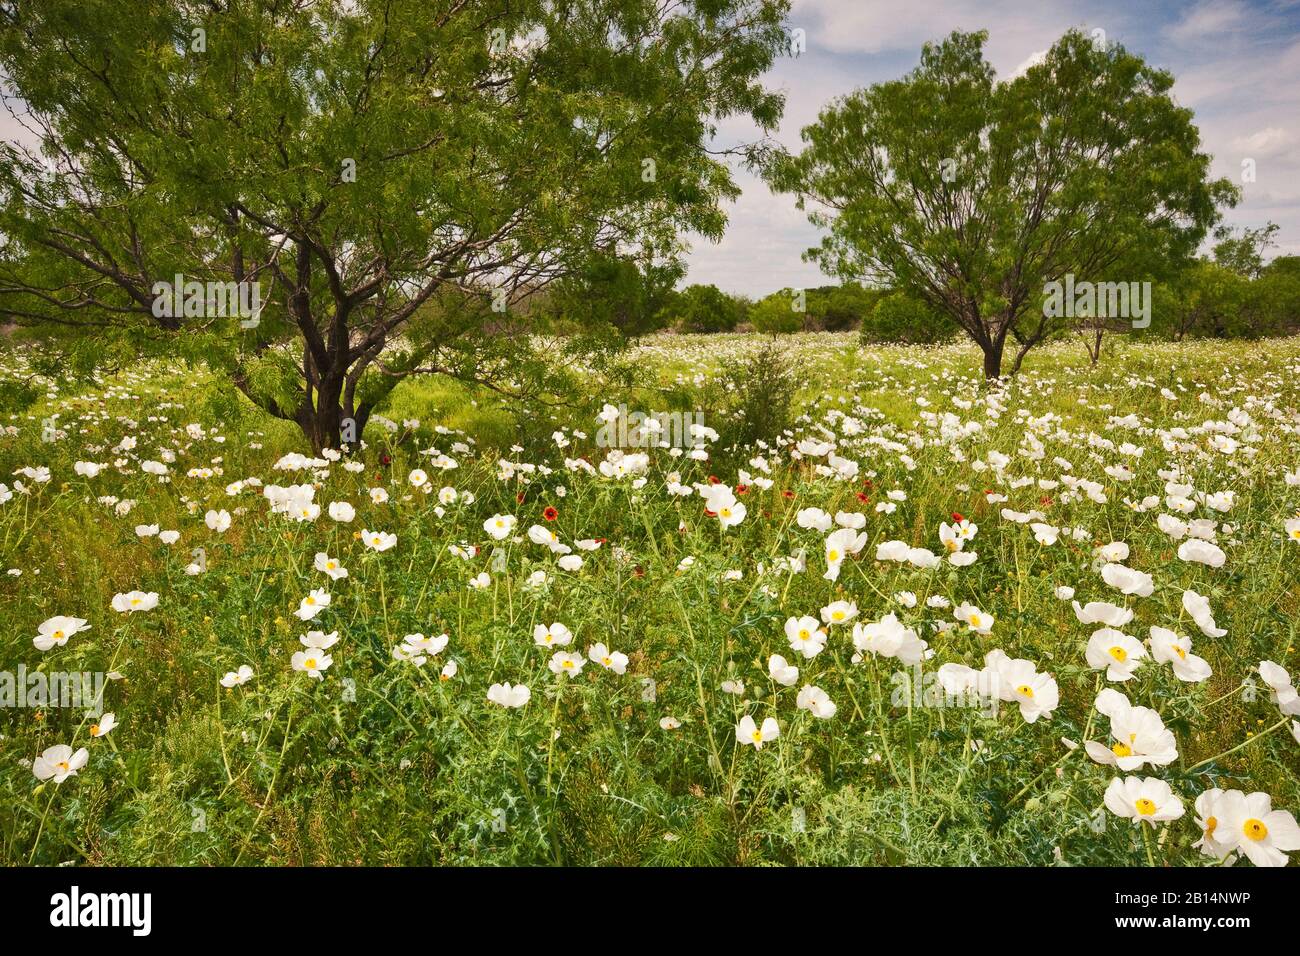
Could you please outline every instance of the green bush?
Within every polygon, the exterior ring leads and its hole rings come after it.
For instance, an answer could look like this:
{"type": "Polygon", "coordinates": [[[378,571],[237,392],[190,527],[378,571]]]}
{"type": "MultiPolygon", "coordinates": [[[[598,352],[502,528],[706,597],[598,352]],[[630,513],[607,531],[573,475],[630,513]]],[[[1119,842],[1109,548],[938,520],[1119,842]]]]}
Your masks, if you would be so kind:
{"type": "Polygon", "coordinates": [[[708,404],[717,410],[708,423],[720,434],[715,449],[723,455],[742,447],[750,451],[755,443],[761,441],[770,445],[778,442],[781,434],[792,426],[794,401],[799,382],[793,365],[777,342],[770,339],[746,358],[723,359],[708,404]]]}
{"type": "Polygon", "coordinates": [[[860,338],[863,343],[930,343],[944,340],[958,331],[956,323],[924,302],[901,292],[895,292],[884,297],[877,303],[868,320],[864,321],[860,330],[860,338]]]}
{"type": "Polygon", "coordinates": [[[810,316],[810,325],[820,330],[831,331],[840,331],[859,327],[868,321],[872,312],[885,293],[881,290],[868,288],[851,282],[840,286],[829,286],[808,290],[808,304],[810,316]]]}
{"type": "Polygon", "coordinates": [[[684,333],[715,333],[732,331],[745,317],[745,306],[742,301],[727,294],[713,285],[691,285],[682,290],[665,307],[665,320],[662,324],[684,333]]]}
{"type": "MultiPolygon", "coordinates": [[[[760,301],[751,309],[749,320],[755,331],[767,334],[789,334],[800,331],[805,325],[806,311],[796,309],[796,305],[800,304],[796,299],[797,293],[789,289],[784,289],[770,295],[760,301]]],[[[802,304],[806,305],[806,297],[802,304]]]]}

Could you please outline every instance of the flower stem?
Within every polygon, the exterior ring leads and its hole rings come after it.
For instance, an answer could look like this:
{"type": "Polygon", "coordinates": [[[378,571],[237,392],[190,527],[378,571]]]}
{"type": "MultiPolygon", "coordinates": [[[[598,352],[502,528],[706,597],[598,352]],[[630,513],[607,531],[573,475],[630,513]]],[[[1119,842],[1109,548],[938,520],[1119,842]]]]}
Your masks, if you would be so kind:
{"type": "Polygon", "coordinates": [[[1286,725],[1291,718],[1284,715],[1281,720],[1258,734],[1223,752],[1199,762],[1191,767],[1188,772],[1194,772],[1199,768],[1233,753],[1266,736],[1276,730],[1286,725]]]}

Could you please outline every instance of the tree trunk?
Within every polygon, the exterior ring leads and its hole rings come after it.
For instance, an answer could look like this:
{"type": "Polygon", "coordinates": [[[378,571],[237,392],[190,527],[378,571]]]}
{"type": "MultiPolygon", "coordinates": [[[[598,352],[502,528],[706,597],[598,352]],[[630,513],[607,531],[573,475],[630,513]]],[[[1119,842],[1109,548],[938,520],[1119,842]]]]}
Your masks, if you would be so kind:
{"type": "MultiPolygon", "coordinates": [[[[344,419],[348,417],[340,403],[344,382],[342,376],[322,375],[315,392],[315,404],[308,398],[303,401],[294,417],[315,454],[319,455],[325,448],[338,449],[342,443],[341,431],[344,419]]],[[[354,439],[359,442],[361,428],[356,426],[354,439]]]]}
{"type": "Polygon", "coordinates": [[[308,404],[300,408],[294,419],[316,456],[326,448],[341,450],[345,444],[350,454],[354,454],[359,450],[364,430],[374,407],[363,403],[353,412],[337,404],[313,408],[308,404]]]}
{"type": "Polygon", "coordinates": [[[986,380],[994,380],[1001,377],[1001,367],[1005,340],[1000,338],[983,347],[984,359],[983,367],[986,380]]]}

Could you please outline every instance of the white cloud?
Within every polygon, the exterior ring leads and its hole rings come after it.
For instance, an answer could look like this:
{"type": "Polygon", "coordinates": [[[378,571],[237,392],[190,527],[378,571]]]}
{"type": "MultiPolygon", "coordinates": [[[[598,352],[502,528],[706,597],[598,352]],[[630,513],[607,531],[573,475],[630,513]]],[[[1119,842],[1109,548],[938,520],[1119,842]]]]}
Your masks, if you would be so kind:
{"type": "Polygon", "coordinates": [[[1252,157],[1273,156],[1281,154],[1294,145],[1296,138],[1294,132],[1275,126],[1270,126],[1248,135],[1235,137],[1232,141],[1233,148],[1245,155],[1252,157]]]}
{"type": "Polygon", "coordinates": [[[1225,35],[1246,29],[1258,12],[1253,13],[1249,5],[1241,0],[1205,0],[1186,13],[1181,20],[1167,29],[1167,35],[1176,42],[1187,44],[1202,41],[1220,42],[1225,35]]]}
{"type": "Polygon", "coordinates": [[[1001,75],[1008,75],[1034,51],[1045,49],[1070,28],[1100,27],[1117,36],[1132,20],[1130,4],[1108,0],[1090,3],[1044,0],[1029,4],[1019,0],[929,0],[902,5],[893,0],[796,0],[791,15],[792,24],[808,25],[809,42],[834,53],[876,55],[903,51],[915,60],[924,42],[942,39],[954,31],[988,30],[987,56],[1001,75]]]}

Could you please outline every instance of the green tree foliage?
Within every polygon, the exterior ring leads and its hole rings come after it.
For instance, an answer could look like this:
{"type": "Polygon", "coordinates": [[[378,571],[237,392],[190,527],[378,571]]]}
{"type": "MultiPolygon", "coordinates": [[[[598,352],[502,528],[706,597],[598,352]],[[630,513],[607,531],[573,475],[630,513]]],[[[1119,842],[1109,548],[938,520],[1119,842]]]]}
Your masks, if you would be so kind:
{"type": "Polygon", "coordinates": [[[836,100],[802,133],[806,146],[799,155],[778,157],[766,167],[773,187],[793,194],[827,235],[809,254],[831,275],[885,285],[913,296],[946,314],[982,347],[986,376],[998,377],[1007,340],[1015,342],[1015,369],[1028,350],[1063,326],[1041,309],[1043,285],[1072,273],[1081,281],[1133,280],[1190,257],[1236,191],[1226,180],[1209,180],[1210,157],[1202,151],[1190,111],[1177,105],[1170,94],[1174,78],[1119,46],[1101,44],[1079,31],[1070,31],[1022,75],[1000,82],[983,54],[986,33],[957,34],[923,48],[920,65],[900,80],[881,83],[836,100]]]}
{"type": "Polygon", "coordinates": [[[749,321],[755,331],[768,334],[789,334],[803,330],[807,316],[807,293],[802,294],[792,289],[782,289],[758,301],[749,311],[749,321]]]}
{"type": "Polygon", "coordinates": [[[694,284],[688,286],[675,295],[664,309],[663,324],[671,326],[680,332],[708,333],[727,332],[734,330],[739,323],[745,320],[747,308],[741,300],[729,295],[713,285],[694,284]]]}
{"type": "Polygon", "coordinates": [[[666,316],[664,308],[671,299],[674,287],[685,271],[678,261],[639,263],[633,259],[612,254],[594,258],[581,273],[560,280],[549,289],[543,311],[551,318],[557,330],[573,333],[616,333],[621,336],[639,336],[662,328],[666,316]]]}
{"type": "Polygon", "coordinates": [[[1257,338],[1291,334],[1300,330],[1300,256],[1281,256],[1266,264],[1263,257],[1279,227],[1270,223],[1258,229],[1218,230],[1213,259],[1199,258],[1171,279],[1156,286],[1152,326],[1160,334],[1178,341],[1188,338],[1257,338]]]}
{"type": "Polygon", "coordinates": [[[1264,271],[1264,275],[1282,276],[1292,278],[1300,278],[1300,256],[1294,255],[1280,256],[1270,262],[1264,271]]]}
{"type": "MultiPolygon", "coordinates": [[[[63,350],[70,365],[124,364],[150,352],[205,360],[271,414],[296,422],[314,447],[338,446],[344,419],[360,428],[397,381],[415,372],[451,370],[521,381],[507,353],[525,351],[527,325],[504,318],[512,302],[568,275],[596,277],[610,249],[643,262],[674,259],[682,230],[718,238],[726,221],[719,202],[738,193],[725,160],[708,150],[717,122],[740,114],[771,130],[783,104],[759,79],[788,42],[783,26],[787,0],[696,0],[668,6],[652,0],[426,0],[191,3],[180,0],[3,0],[0,4],[0,70],[29,109],[25,121],[45,142],[42,151],[5,143],[0,162],[0,309],[63,350]],[[179,274],[192,282],[259,282],[265,305],[255,328],[227,316],[158,317],[158,285],[179,274]],[[452,287],[480,297],[494,309],[424,309],[433,296],[452,287]]],[[[637,323],[635,307],[606,321],[637,323]]]]}
{"type": "Polygon", "coordinates": [[[959,328],[948,315],[935,309],[928,303],[905,292],[894,292],[882,297],[860,328],[860,338],[863,343],[933,343],[942,341],[957,333],[959,328]]]}
{"type": "Polygon", "coordinates": [[[1265,268],[1257,282],[1264,292],[1263,299],[1266,304],[1267,326],[1264,334],[1275,335],[1285,335],[1300,332],[1300,256],[1286,256],[1276,258],[1265,268]]]}
{"type": "Polygon", "coordinates": [[[1269,247],[1276,245],[1274,238],[1281,227],[1271,221],[1264,226],[1252,229],[1248,227],[1238,231],[1225,226],[1215,230],[1214,260],[1222,266],[1250,279],[1258,278],[1264,270],[1264,257],[1269,247]]]}
{"type": "Polygon", "coordinates": [[[828,331],[841,331],[858,327],[870,317],[877,304],[884,294],[882,290],[865,287],[855,281],[836,286],[826,286],[808,290],[808,300],[809,312],[813,322],[821,329],[828,331]]]}

